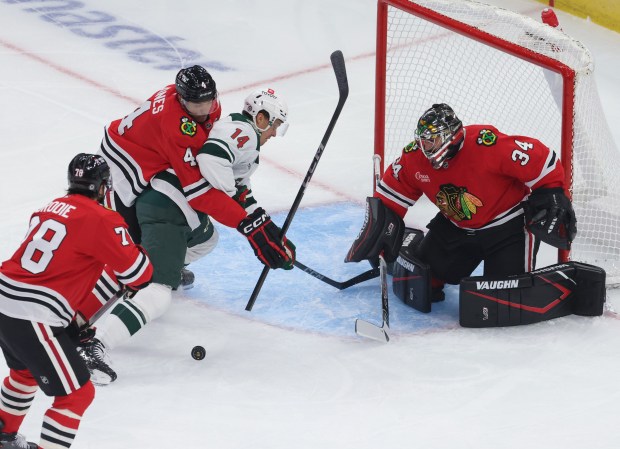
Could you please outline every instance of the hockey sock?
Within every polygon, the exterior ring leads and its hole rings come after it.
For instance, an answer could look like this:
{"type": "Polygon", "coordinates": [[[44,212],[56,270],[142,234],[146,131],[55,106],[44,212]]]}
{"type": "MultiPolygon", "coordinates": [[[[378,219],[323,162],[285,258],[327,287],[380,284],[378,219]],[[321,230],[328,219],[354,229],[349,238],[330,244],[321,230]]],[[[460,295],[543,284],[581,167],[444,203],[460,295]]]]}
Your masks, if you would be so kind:
{"type": "Polygon", "coordinates": [[[172,291],[170,287],[166,285],[154,283],[139,291],[133,298],[124,300],[116,306],[114,308],[101,329],[98,337],[103,343],[106,348],[111,349],[123,343],[136,333],[149,322],[161,316],[168,308],[170,304],[172,296],[172,291]]]}
{"type": "MultiPolygon", "coordinates": [[[[106,319],[103,326],[97,328],[97,338],[102,342],[106,349],[112,349],[126,342],[141,326],[134,330],[134,333],[130,332],[128,324],[118,315],[114,311],[121,306],[119,304],[106,319]]],[[[129,324],[133,329],[134,320],[132,319],[129,324]]],[[[130,315],[122,314],[125,316],[130,317],[130,315]]]]}
{"type": "Polygon", "coordinates": [[[93,384],[89,381],[79,389],[66,396],[60,396],[56,397],[52,407],[47,410],[44,416],[39,445],[41,449],[65,449],[70,447],[76,435],[83,414],[93,400],[95,395],[95,390],[93,384]]]}
{"type": "Polygon", "coordinates": [[[4,424],[2,431],[8,433],[17,432],[31,405],[38,388],[36,381],[28,370],[15,370],[11,369],[9,375],[5,378],[0,391],[0,418],[4,424]]]}

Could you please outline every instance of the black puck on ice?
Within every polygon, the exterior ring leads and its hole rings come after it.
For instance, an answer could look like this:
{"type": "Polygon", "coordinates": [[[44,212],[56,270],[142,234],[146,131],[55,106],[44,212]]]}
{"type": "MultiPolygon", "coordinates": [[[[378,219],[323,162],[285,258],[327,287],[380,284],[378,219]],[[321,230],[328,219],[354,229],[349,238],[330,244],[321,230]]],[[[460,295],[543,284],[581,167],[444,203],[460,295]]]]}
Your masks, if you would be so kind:
{"type": "Polygon", "coordinates": [[[205,358],[206,352],[205,348],[201,346],[196,346],[192,349],[191,353],[192,357],[196,360],[201,360],[205,358]]]}

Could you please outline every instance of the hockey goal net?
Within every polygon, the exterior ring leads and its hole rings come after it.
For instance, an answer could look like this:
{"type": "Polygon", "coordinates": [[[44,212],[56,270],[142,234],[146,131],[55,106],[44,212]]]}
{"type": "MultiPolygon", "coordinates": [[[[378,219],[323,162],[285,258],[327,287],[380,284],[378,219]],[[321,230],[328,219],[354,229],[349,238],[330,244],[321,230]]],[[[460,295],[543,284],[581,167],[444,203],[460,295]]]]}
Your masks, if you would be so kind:
{"type": "Polygon", "coordinates": [[[517,13],[467,0],[378,0],[375,152],[382,156],[383,164],[388,165],[413,138],[417,118],[434,103],[449,103],[465,124],[493,124],[503,132],[536,137],[559,154],[565,169],[578,221],[578,233],[570,254],[560,251],[559,260],[571,259],[601,266],[606,270],[608,285],[620,284],[620,154],[613,141],[604,117],[593,76],[593,63],[590,52],[580,43],[559,30],[517,13]]]}

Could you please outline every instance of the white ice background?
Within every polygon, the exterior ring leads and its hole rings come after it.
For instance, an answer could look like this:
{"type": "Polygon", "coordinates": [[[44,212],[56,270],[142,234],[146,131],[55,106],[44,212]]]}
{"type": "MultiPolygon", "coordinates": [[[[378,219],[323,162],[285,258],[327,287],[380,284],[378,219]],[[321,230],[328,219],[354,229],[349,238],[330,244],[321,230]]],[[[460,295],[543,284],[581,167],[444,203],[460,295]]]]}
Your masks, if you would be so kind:
{"type": "MultiPolygon", "coordinates": [[[[96,400],[85,415],[74,448],[125,448],[394,449],[515,448],[602,449],[619,447],[620,322],[610,314],[599,318],[569,317],[524,327],[481,330],[459,328],[457,289],[450,287],[447,300],[426,316],[402,305],[392,296],[392,340],[386,345],[359,338],[353,333],[355,317],[380,322],[379,281],[374,280],[341,292],[297,270],[271,272],[251,314],[243,309],[262,268],[241,236],[221,226],[221,244],[210,256],[192,266],[198,277],[194,290],[176,294],[169,312],[111,354],[120,379],[111,386],[97,389],[96,400]],[[192,346],[204,345],[207,358],[198,362],[189,357],[192,346]]],[[[364,197],[371,193],[374,103],[375,0],[334,0],[122,1],[0,0],[0,162],[1,222],[0,261],[9,258],[24,235],[30,213],[64,192],[68,160],[78,152],[97,152],[104,124],[128,113],[155,91],[172,81],[184,55],[199,53],[217,80],[225,113],[240,111],[242,99],[257,86],[270,85],[282,93],[289,103],[291,127],[286,137],[273,139],[264,147],[253,190],[260,203],[282,225],[338,100],[336,85],[329,61],[330,52],[339,49],[345,54],[351,94],[289,231],[301,261],[336,280],[344,280],[369,268],[363,264],[343,264],[343,258],[362,221],[364,197]],[[176,58],[158,50],[164,40],[179,50],[176,58]]],[[[620,143],[620,34],[558,11],[565,32],[583,41],[596,57],[596,76],[607,120],[620,143]]],[[[36,400],[21,430],[33,441],[38,441],[42,414],[52,401],[41,394],[36,400]]],[[[537,18],[543,5],[529,0],[492,0],[493,4],[537,18]]],[[[433,209],[421,206],[408,215],[408,224],[423,228],[433,209]]],[[[608,291],[608,305],[620,304],[620,293],[608,291]]]]}

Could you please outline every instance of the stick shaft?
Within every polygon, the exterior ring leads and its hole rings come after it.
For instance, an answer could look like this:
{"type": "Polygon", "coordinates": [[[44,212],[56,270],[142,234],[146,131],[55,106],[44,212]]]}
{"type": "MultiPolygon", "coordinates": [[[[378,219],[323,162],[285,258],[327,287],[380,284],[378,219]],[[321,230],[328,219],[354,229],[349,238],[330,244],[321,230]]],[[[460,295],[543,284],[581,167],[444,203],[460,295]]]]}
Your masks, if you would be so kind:
{"type": "MultiPolygon", "coordinates": [[[[282,238],[288,230],[305,192],[307,186],[311,179],[333,130],[347,98],[349,90],[344,60],[342,52],[338,50],[331,54],[331,60],[335,75],[337,80],[339,92],[339,98],[338,103],[325,133],[317,150],[291,208],[282,227],[282,238]]],[[[265,266],[262,271],[260,276],[245,309],[247,311],[251,311],[269,272],[269,267],[265,266]]]]}

